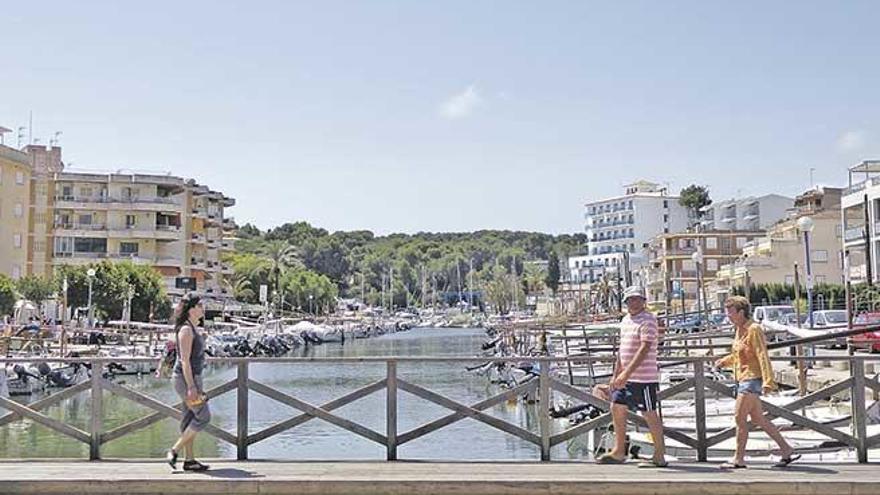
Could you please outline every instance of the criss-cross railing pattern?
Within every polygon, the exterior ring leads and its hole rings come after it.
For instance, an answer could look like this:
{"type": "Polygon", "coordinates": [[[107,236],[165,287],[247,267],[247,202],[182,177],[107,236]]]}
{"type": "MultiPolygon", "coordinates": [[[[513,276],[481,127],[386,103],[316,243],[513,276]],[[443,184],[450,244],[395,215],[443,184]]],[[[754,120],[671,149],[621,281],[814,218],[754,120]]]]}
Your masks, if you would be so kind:
{"type": "MultiPolygon", "coordinates": [[[[398,460],[398,447],[465,419],[471,419],[538,446],[543,461],[551,460],[551,448],[577,436],[597,431],[612,422],[608,402],[552,376],[550,367],[565,362],[564,358],[532,358],[540,370],[537,375],[511,388],[473,404],[464,404],[422,386],[400,378],[397,369],[400,362],[474,362],[473,358],[428,357],[424,358],[216,358],[213,362],[233,364],[238,368],[236,378],[205,391],[211,399],[235,391],[237,396],[236,431],[230,432],[211,424],[204,432],[236,447],[238,460],[248,459],[248,447],[316,419],[321,420],[385,447],[387,460],[398,460]],[[385,364],[386,377],[327,402],[316,405],[250,378],[251,363],[308,364],[349,362],[385,364]],[[386,428],[383,434],[332,412],[380,391],[385,391],[386,428]],[[405,432],[398,432],[398,402],[401,391],[450,410],[448,414],[405,432]],[[599,416],[556,432],[547,410],[555,393],[592,405],[602,412],[599,416]],[[540,410],[537,432],[527,429],[491,415],[486,410],[521,396],[537,397],[540,410]],[[298,414],[253,433],[249,432],[249,397],[253,392],[297,410],[298,414]]],[[[93,373],[90,379],[26,405],[0,396],[0,407],[8,411],[0,417],[0,427],[25,418],[90,446],[90,459],[100,459],[102,445],[147,427],[166,418],[181,419],[182,404],[168,404],[102,376],[101,369],[111,362],[142,361],[146,358],[101,358],[97,359],[31,359],[26,362],[78,362],[90,364],[93,373]],[[91,393],[90,429],[86,431],[48,416],[43,411],[83,392],[91,393]],[[132,401],[152,411],[148,415],[108,430],[103,425],[104,410],[103,397],[105,391],[132,401]]],[[[880,381],[865,376],[865,361],[873,358],[863,356],[841,357],[821,356],[822,361],[848,361],[851,372],[849,377],[781,406],[762,400],[767,418],[783,418],[796,427],[811,430],[856,450],[859,462],[867,462],[868,449],[880,444],[880,434],[867,436],[866,388],[880,395],[880,381]],[[849,433],[797,413],[808,405],[848,392],[851,403],[851,429],[849,433]]],[[[706,377],[703,369],[712,357],[668,358],[692,366],[692,377],[663,389],[659,393],[660,402],[693,390],[695,425],[693,435],[668,427],[664,429],[664,435],[694,450],[698,461],[706,461],[710,447],[735,436],[734,425],[708,436],[706,424],[706,397],[709,392],[726,397],[736,397],[730,388],[706,377]]],[[[628,422],[645,427],[644,418],[628,412],[628,422]]],[[[609,357],[578,357],[579,361],[605,361],[609,357]]],[[[519,362],[523,358],[491,358],[496,362],[519,362]]],[[[772,358],[779,361],[812,359],[800,357],[772,358]]],[[[21,359],[0,359],[0,362],[25,362],[21,359]]]]}

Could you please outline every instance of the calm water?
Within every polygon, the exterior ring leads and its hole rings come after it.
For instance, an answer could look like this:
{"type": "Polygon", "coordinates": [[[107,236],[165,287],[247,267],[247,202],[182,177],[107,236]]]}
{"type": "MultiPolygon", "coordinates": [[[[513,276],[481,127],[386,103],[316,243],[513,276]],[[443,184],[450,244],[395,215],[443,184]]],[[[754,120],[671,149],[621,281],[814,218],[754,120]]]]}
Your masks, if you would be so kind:
{"type": "MultiPolygon", "coordinates": [[[[285,364],[251,364],[250,378],[314,404],[319,405],[385,377],[385,364],[323,364],[319,363],[285,364]]],[[[472,420],[466,419],[398,447],[400,459],[539,459],[539,447],[472,420]]],[[[317,357],[405,356],[474,356],[486,339],[483,331],[474,329],[417,329],[409,332],[310,348],[306,355],[317,357]]],[[[249,452],[250,458],[293,459],[376,460],[385,458],[385,448],[318,419],[313,420],[251,446],[249,452]]],[[[484,378],[463,370],[466,363],[399,363],[397,372],[401,378],[465,404],[471,404],[501,392],[484,378]]],[[[88,457],[88,446],[62,436],[29,421],[21,421],[0,428],[0,457],[88,457]]],[[[147,428],[104,445],[102,457],[160,457],[177,436],[177,423],[166,419],[147,428]]],[[[385,392],[380,391],[333,412],[337,415],[359,423],[380,433],[385,434],[385,392]]],[[[401,391],[398,396],[399,434],[448,414],[448,410],[401,391]]],[[[253,433],[296,415],[298,411],[251,391],[249,432],[253,433]]],[[[146,415],[152,411],[105,391],[105,431],[146,415]]],[[[90,399],[87,392],[45,411],[50,416],[88,431],[90,399]]],[[[503,404],[487,411],[492,415],[538,433],[536,407],[517,402],[503,404]]],[[[175,403],[177,399],[169,381],[150,377],[129,377],[116,380],[166,403],[175,403]]],[[[235,434],[236,393],[231,392],[212,400],[213,424],[235,434]]],[[[197,456],[235,458],[235,447],[203,433],[197,440],[197,456]]],[[[206,387],[210,388],[235,378],[236,370],[226,366],[214,366],[205,373],[206,387]]],[[[554,449],[553,458],[582,457],[585,446],[582,438],[554,449]]]]}

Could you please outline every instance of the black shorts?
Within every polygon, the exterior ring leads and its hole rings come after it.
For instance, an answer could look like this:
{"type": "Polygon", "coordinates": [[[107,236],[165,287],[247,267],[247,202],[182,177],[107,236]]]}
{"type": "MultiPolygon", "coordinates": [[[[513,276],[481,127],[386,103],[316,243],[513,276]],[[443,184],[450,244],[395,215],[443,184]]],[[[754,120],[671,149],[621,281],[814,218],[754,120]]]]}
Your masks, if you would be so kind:
{"type": "Polygon", "coordinates": [[[658,397],[659,383],[650,383],[628,382],[623,389],[616,389],[611,392],[611,403],[618,404],[626,405],[632,411],[639,411],[643,412],[656,411],[659,405],[658,397]]]}

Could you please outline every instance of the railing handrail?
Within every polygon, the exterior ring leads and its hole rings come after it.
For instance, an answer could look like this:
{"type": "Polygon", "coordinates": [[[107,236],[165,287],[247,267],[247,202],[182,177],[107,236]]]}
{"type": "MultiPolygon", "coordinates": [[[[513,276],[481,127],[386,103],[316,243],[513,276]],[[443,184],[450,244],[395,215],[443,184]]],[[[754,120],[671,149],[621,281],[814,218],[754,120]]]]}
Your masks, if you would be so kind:
{"type": "MultiPolygon", "coordinates": [[[[337,363],[429,363],[469,362],[498,363],[509,362],[562,363],[573,361],[580,363],[591,362],[613,362],[617,358],[611,355],[593,356],[583,356],[563,357],[509,356],[504,357],[486,356],[465,357],[461,356],[427,356],[421,357],[399,356],[339,357],[209,357],[205,359],[210,363],[247,364],[275,364],[320,363],[332,364],[337,363]]],[[[96,357],[56,358],[48,357],[0,357],[0,363],[91,363],[102,364],[126,362],[156,362],[160,357],[133,357],[127,356],[111,357],[96,357]]],[[[772,361],[784,362],[791,361],[830,361],[839,362],[843,361],[856,362],[880,361],[880,355],[849,356],[845,355],[819,355],[815,356],[772,356],[768,358],[772,361]]],[[[706,355],[704,356],[657,356],[658,362],[676,362],[680,363],[713,362],[723,355],[706,355]]]]}

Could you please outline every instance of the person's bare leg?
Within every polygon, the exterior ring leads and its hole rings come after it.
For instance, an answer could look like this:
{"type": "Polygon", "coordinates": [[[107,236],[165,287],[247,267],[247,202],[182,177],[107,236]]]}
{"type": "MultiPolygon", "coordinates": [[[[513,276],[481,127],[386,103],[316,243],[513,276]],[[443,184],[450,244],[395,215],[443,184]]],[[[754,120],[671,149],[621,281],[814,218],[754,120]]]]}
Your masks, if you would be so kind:
{"type": "Polygon", "coordinates": [[[194,439],[197,432],[191,428],[187,428],[177,441],[172,448],[176,452],[180,452],[182,448],[186,446],[191,444],[194,439]]]}
{"type": "Polygon", "coordinates": [[[609,454],[616,459],[621,460],[625,460],[627,456],[626,447],[626,426],[627,406],[619,404],[612,404],[611,409],[612,414],[615,438],[615,446],[609,454]]]}
{"type": "Polygon", "coordinates": [[[195,434],[192,439],[188,443],[183,446],[185,455],[185,460],[195,460],[194,453],[194,449],[193,447],[195,439],[195,434]]]}
{"type": "Polygon", "coordinates": [[[794,450],[781,434],[776,426],[764,416],[763,408],[758,397],[753,394],[748,394],[754,398],[754,404],[750,413],[751,422],[763,429],[778,445],[780,449],[781,455],[784,458],[790,457],[794,450]]]}
{"type": "Polygon", "coordinates": [[[647,423],[653,439],[654,447],[654,452],[653,459],[655,463],[661,463],[665,462],[665,444],[663,430],[662,421],[656,411],[645,411],[643,416],[647,423]]]}
{"type": "Polygon", "coordinates": [[[736,441],[736,447],[734,457],[732,461],[736,465],[740,465],[744,464],[744,457],[749,433],[748,416],[751,409],[749,399],[750,394],[746,393],[742,393],[737,396],[735,407],[736,441]]]}

